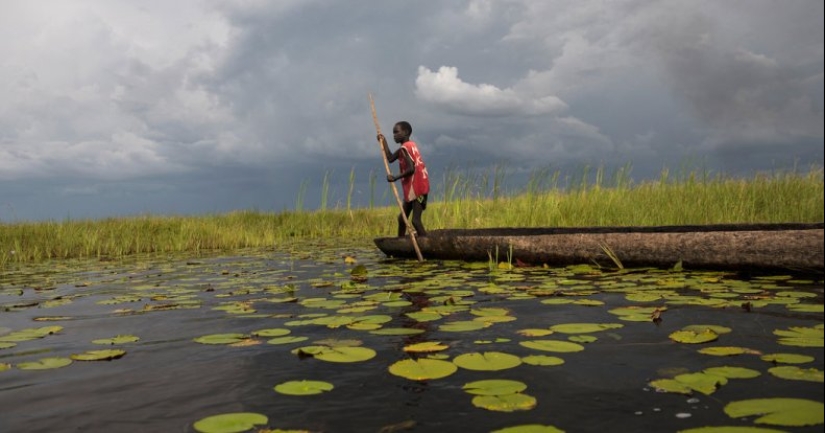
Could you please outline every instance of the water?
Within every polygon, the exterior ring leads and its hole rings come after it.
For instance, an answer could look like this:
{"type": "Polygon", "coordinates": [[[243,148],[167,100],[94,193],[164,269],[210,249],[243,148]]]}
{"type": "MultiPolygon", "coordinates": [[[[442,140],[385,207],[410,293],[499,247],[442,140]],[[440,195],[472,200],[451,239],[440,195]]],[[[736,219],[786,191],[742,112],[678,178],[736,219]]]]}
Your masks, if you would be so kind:
{"type": "MultiPolygon", "coordinates": [[[[245,251],[231,257],[150,257],[128,262],[75,262],[7,271],[0,279],[0,337],[21,329],[59,325],[61,332],[0,350],[0,362],[12,367],[0,373],[0,432],[194,432],[193,424],[204,417],[231,412],[253,412],[267,415],[270,429],[297,429],[315,432],[486,432],[523,424],[551,425],[568,432],[672,432],[704,426],[753,426],[753,419],[732,419],[723,412],[725,404],[742,399],[784,397],[823,401],[822,383],[775,378],[767,370],[774,365],[753,354],[721,357],[697,353],[699,347],[738,346],[765,353],[790,353],[811,355],[816,359],[799,367],[823,369],[822,347],[780,346],[774,330],[823,324],[823,312],[798,312],[783,304],[760,305],[759,299],[792,299],[792,304],[823,305],[823,279],[761,279],[746,281],[735,275],[718,273],[579,273],[574,270],[529,268],[493,272],[487,263],[389,261],[369,246],[311,243],[270,251],[245,251]],[[524,357],[537,354],[561,357],[565,364],[555,366],[520,365],[509,369],[489,372],[463,369],[443,379],[414,381],[390,374],[387,367],[411,356],[403,351],[405,344],[437,340],[451,347],[443,353],[450,359],[463,353],[497,351],[524,357]],[[732,379],[710,395],[659,393],[647,383],[680,372],[697,372],[712,366],[739,366],[761,372],[755,379],[732,379]],[[499,412],[476,407],[462,385],[487,378],[523,381],[538,404],[530,410],[499,412]],[[578,322],[622,324],[620,328],[589,334],[598,338],[576,353],[537,352],[518,343],[540,339],[565,340],[571,336],[557,333],[544,337],[523,336],[521,330],[578,322]],[[405,315],[426,307],[467,302],[468,309],[505,308],[516,320],[497,323],[478,331],[448,332],[440,328],[444,323],[476,319],[470,311],[457,312],[434,321],[418,322],[405,315]],[[413,336],[388,336],[342,327],[287,324],[313,317],[307,315],[354,316],[385,314],[393,319],[384,328],[406,327],[425,331],[413,336]],[[334,363],[294,355],[292,349],[330,340],[352,340],[377,352],[373,359],[353,363],[334,363]],[[248,333],[267,328],[286,328],[307,341],[281,345],[266,344],[267,337],[254,339],[258,344],[239,347],[198,344],[192,339],[216,333],[248,333]],[[127,355],[110,361],[76,361],[63,368],[33,371],[15,368],[20,363],[108,348],[123,348],[127,355]],[[400,292],[410,305],[390,306],[377,302],[374,309],[360,313],[337,313],[341,307],[316,308],[305,300],[325,298],[363,306],[370,294],[400,292]],[[714,342],[699,344],[676,343],[667,336],[683,327],[696,324],[725,326],[732,330],[714,342]],[[302,397],[278,394],[273,386],[290,380],[320,380],[334,384],[332,392],[302,397]],[[659,323],[627,321],[610,312],[614,307],[631,306],[666,306],[659,323]],[[627,291],[641,287],[668,294],[667,298],[650,301],[628,300],[627,291]],[[134,334],[140,341],[103,347],[91,340],[134,334]],[[349,273],[357,263],[368,268],[368,281],[359,285],[352,282],[349,273]],[[726,302],[710,306],[686,301],[687,297],[726,302]],[[215,308],[238,304],[247,308],[234,313],[215,308]],[[542,301],[562,299],[577,303],[547,304],[542,301]],[[294,302],[269,302],[292,296],[294,302]],[[740,305],[752,301],[750,312],[740,305]]],[[[761,425],[790,432],[820,431],[821,426],[791,427],[761,425]]]]}

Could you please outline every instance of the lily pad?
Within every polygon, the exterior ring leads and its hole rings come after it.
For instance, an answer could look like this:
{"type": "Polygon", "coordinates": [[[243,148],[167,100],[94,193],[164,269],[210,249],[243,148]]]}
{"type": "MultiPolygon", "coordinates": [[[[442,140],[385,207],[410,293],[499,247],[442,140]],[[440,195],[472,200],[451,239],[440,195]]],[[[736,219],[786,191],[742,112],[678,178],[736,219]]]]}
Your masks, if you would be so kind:
{"type": "Polygon", "coordinates": [[[471,400],[474,406],[492,411],[505,412],[511,412],[529,410],[534,408],[538,401],[533,397],[527,394],[515,393],[517,394],[499,395],[478,395],[471,400]]]}
{"type": "Polygon", "coordinates": [[[117,359],[122,357],[127,353],[123,350],[115,349],[109,350],[93,350],[78,354],[74,354],[70,355],[70,359],[81,361],[95,361],[110,360],[117,359]]]}
{"type": "Polygon", "coordinates": [[[40,370],[53,369],[68,366],[73,362],[71,358],[57,357],[50,357],[48,358],[43,358],[34,362],[24,362],[16,365],[17,368],[23,370],[40,370]]]}
{"type": "Polygon", "coordinates": [[[305,341],[309,338],[308,337],[302,336],[285,336],[281,337],[278,337],[267,340],[267,344],[276,345],[294,343],[305,341]]]}
{"type": "Polygon", "coordinates": [[[518,343],[521,345],[528,348],[545,351],[565,353],[578,352],[584,350],[584,346],[574,342],[555,340],[531,340],[518,343]]]}
{"type": "Polygon", "coordinates": [[[709,426],[707,427],[702,427],[683,430],[679,430],[678,433],[787,433],[787,431],[765,428],[746,426],[709,426]]]}
{"type": "Polygon", "coordinates": [[[298,381],[288,381],[275,386],[274,390],[279,393],[287,395],[303,396],[310,395],[315,395],[330,391],[334,388],[334,385],[330,383],[322,381],[302,380],[298,381]]]}
{"type": "Polygon", "coordinates": [[[483,329],[491,325],[487,322],[477,321],[458,321],[446,323],[441,325],[438,329],[445,332],[458,332],[473,331],[483,329]]]}
{"type": "Polygon", "coordinates": [[[561,358],[553,356],[541,355],[530,355],[521,358],[523,363],[530,365],[539,366],[555,366],[564,364],[566,362],[561,358]]]}
{"type": "Polygon", "coordinates": [[[193,428],[200,433],[237,433],[249,431],[256,426],[264,425],[268,423],[268,417],[261,414],[245,412],[229,413],[211,416],[202,419],[194,423],[193,428]]]}
{"type": "Polygon", "coordinates": [[[564,433],[564,430],[561,430],[553,426],[537,424],[523,424],[525,425],[520,425],[508,427],[502,429],[498,429],[491,432],[492,433],[564,433]]]}
{"type": "Polygon", "coordinates": [[[791,327],[786,330],[775,330],[774,334],[781,337],[778,341],[779,344],[804,347],[821,347],[825,346],[823,337],[825,333],[823,331],[823,325],[818,325],[814,327],[791,327]]]}
{"type": "Polygon", "coordinates": [[[758,377],[762,374],[758,371],[742,367],[724,366],[718,367],[711,367],[703,370],[703,373],[724,377],[730,379],[745,379],[758,377]]]}
{"type": "Polygon", "coordinates": [[[222,334],[215,334],[207,335],[195,338],[194,341],[202,344],[221,345],[234,344],[242,341],[249,338],[245,334],[237,333],[224,333],[222,334]]]}
{"type": "Polygon", "coordinates": [[[483,380],[467,383],[462,388],[465,392],[476,395],[504,395],[518,393],[526,389],[527,385],[522,382],[512,380],[494,379],[489,380],[483,380]]]}
{"type": "Polygon", "coordinates": [[[765,354],[759,358],[765,361],[777,363],[794,364],[799,364],[812,362],[816,359],[812,356],[797,354],[778,353],[774,354],[765,354]]]}
{"type": "Polygon", "coordinates": [[[263,329],[252,332],[251,335],[259,337],[266,337],[264,338],[273,337],[279,337],[287,335],[291,333],[291,331],[287,329],[283,328],[272,328],[268,329],[263,329]]]}
{"type": "Polygon", "coordinates": [[[435,352],[445,350],[449,348],[449,346],[436,341],[432,341],[430,342],[425,342],[417,343],[405,346],[403,349],[406,352],[422,353],[425,352],[435,352]]]}
{"type": "Polygon", "coordinates": [[[485,371],[494,371],[507,369],[516,367],[522,363],[521,358],[517,356],[500,352],[485,352],[481,353],[477,352],[475,353],[468,353],[460,355],[454,358],[453,361],[457,366],[470,370],[485,371]]]}
{"type": "Polygon", "coordinates": [[[597,332],[606,330],[622,328],[625,325],[616,323],[568,323],[564,324],[551,325],[549,329],[555,332],[569,334],[580,334],[597,332]]]}
{"type": "Polygon", "coordinates": [[[321,348],[311,355],[316,359],[317,359],[329,362],[344,363],[359,362],[369,360],[376,356],[375,350],[364,347],[353,347],[343,346],[335,347],[315,346],[321,348]]]}
{"type": "Polygon", "coordinates": [[[448,361],[433,359],[406,359],[393,363],[389,368],[389,372],[394,375],[417,381],[442,378],[451,375],[457,371],[458,367],[453,363],[448,361]]]}
{"type": "Polygon", "coordinates": [[[710,329],[705,329],[700,331],[688,330],[681,330],[673,332],[669,336],[670,339],[677,342],[691,344],[699,344],[714,341],[718,339],[718,334],[710,329]]]}
{"type": "Polygon", "coordinates": [[[766,398],[735,401],[724,406],[724,411],[729,417],[736,418],[759,416],[753,421],[757,424],[765,424],[794,427],[819,425],[823,423],[823,411],[825,407],[821,402],[803,399],[789,398],[766,398]]]}
{"type": "Polygon", "coordinates": [[[761,355],[761,353],[755,350],[747,348],[734,346],[717,346],[713,347],[710,347],[699,349],[698,352],[703,354],[717,356],[733,356],[745,354],[752,354],[761,355]]]}
{"type": "Polygon", "coordinates": [[[105,345],[109,345],[129,343],[139,341],[139,337],[132,335],[120,335],[110,338],[93,340],[92,343],[96,344],[105,345]]]}
{"type": "Polygon", "coordinates": [[[769,373],[776,377],[784,379],[806,381],[823,383],[823,371],[813,368],[805,369],[795,366],[779,366],[768,369],[769,373]]]}

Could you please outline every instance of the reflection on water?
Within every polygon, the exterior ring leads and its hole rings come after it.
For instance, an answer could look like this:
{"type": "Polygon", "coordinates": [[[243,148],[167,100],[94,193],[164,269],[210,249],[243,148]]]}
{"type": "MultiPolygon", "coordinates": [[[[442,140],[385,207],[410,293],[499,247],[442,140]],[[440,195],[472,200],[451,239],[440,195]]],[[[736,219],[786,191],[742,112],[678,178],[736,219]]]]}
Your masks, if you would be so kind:
{"type": "MultiPolygon", "coordinates": [[[[0,432],[193,432],[192,423],[210,415],[243,411],[266,414],[271,429],[303,429],[314,432],[489,431],[522,424],[548,424],[569,432],[667,432],[705,426],[752,426],[752,420],[731,419],[722,410],[728,402],[750,398],[791,397],[823,402],[822,383],[778,379],[767,372],[772,365],[755,354],[725,357],[702,355],[696,349],[709,346],[740,346],[764,353],[808,354],[816,359],[802,367],[823,370],[822,347],[779,346],[774,330],[822,325],[823,285],[821,276],[802,281],[775,277],[746,281],[722,273],[577,272],[573,269],[518,268],[507,271],[491,270],[487,263],[389,261],[371,247],[309,244],[276,251],[246,251],[234,257],[156,258],[127,263],[73,263],[54,272],[55,265],[6,271],[0,278],[0,338],[22,329],[59,325],[61,332],[0,349],[0,363],[12,366],[0,374],[0,432]],[[451,347],[442,353],[448,360],[462,353],[496,351],[523,357],[539,353],[518,343],[536,339],[567,340],[571,335],[525,336],[524,329],[545,329],[562,323],[618,323],[624,326],[590,335],[598,338],[576,353],[541,353],[565,359],[561,366],[522,365],[506,370],[487,372],[462,369],[441,380],[413,381],[389,374],[389,365],[414,356],[402,349],[416,342],[439,341],[451,347]],[[733,379],[710,395],[695,393],[691,396],[656,392],[647,384],[652,380],[723,365],[745,367],[763,373],[756,379],[733,379]],[[509,379],[524,382],[538,402],[534,409],[507,413],[476,408],[462,385],[481,379],[509,379]],[[17,364],[104,348],[91,340],[134,334],[140,341],[116,346],[128,354],[113,361],[81,362],[53,370],[20,370],[17,364]],[[292,349],[332,339],[375,349],[377,357],[357,363],[336,363],[294,356],[292,349]],[[419,335],[378,335],[345,326],[285,325],[323,315],[359,316],[380,314],[393,317],[382,327],[421,329],[419,335]],[[217,333],[249,333],[268,328],[289,328],[291,336],[308,337],[304,342],[274,345],[261,338],[240,347],[198,344],[193,338],[217,333]],[[697,345],[672,342],[669,335],[687,325],[720,325],[732,329],[714,342],[697,345]],[[453,332],[440,327],[446,323],[478,319],[470,309],[503,307],[516,321],[491,321],[484,330],[453,332]],[[333,383],[334,390],[320,395],[299,397],[277,394],[273,386],[290,380],[318,380],[333,383]],[[610,310],[627,306],[664,306],[661,322],[624,320],[610,310]],[[352,284],[348,273],[353,266],[343,257],[354,257],[370,271],[366,283],[352,284]],[[311,302],[306,299],[333,299],[364,309],[359,312],[337,313],[343,306],[311,302]],[[401,292],[400,302],[383,303],[366,297],[381,292],[401,292]],[[420,321],[410,312],[439,311],[441,318],[420,321]],[[799,305],[819,306],[819,310],[798,309],[799,305]]],[[[776,428],[792,432],[820,431],[821,426],[776,428]]]]}

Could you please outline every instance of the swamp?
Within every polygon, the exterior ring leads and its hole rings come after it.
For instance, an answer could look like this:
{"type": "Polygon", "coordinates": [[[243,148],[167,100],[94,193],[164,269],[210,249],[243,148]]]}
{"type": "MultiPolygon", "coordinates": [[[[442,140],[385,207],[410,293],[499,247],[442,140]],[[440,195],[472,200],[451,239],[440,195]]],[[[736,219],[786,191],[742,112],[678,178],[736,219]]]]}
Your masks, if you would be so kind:
{"type": "Polygon", "coordinates": [[[8,266],[0,282],[0,431],[7,432],[436,432],[819,432],[823,423],[823,275],[757,274],[666,269],[602,269],[587,265],[562,267],[515,267],[506,262],[417,261],[388,258],[366,241],[316,239],[277,243],[274,247],[242,249],[227,253],[155,253],[112,259],[59,260],[8,266]]]}

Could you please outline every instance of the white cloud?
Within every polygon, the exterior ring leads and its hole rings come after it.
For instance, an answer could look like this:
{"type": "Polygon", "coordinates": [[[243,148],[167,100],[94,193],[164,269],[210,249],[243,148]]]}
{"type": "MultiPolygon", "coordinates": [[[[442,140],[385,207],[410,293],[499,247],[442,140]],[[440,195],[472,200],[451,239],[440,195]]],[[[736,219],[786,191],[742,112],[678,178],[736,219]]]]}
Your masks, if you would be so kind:
{"type": "Polygon", "coordinates": [[[568,107],[563,101],[552,95],[533,97],[526,95],[521,95],[512,89],[502,89],[489,84],[472,85],[463,81],[458,77],[457,67],[441,66],[436,73],[421,65],[415,82],[416,88],[416,96],[422,100],[444,108],[456,114],[494,116],[531,115],[531,116],[553,114],[563,111],[568,107]]]}

